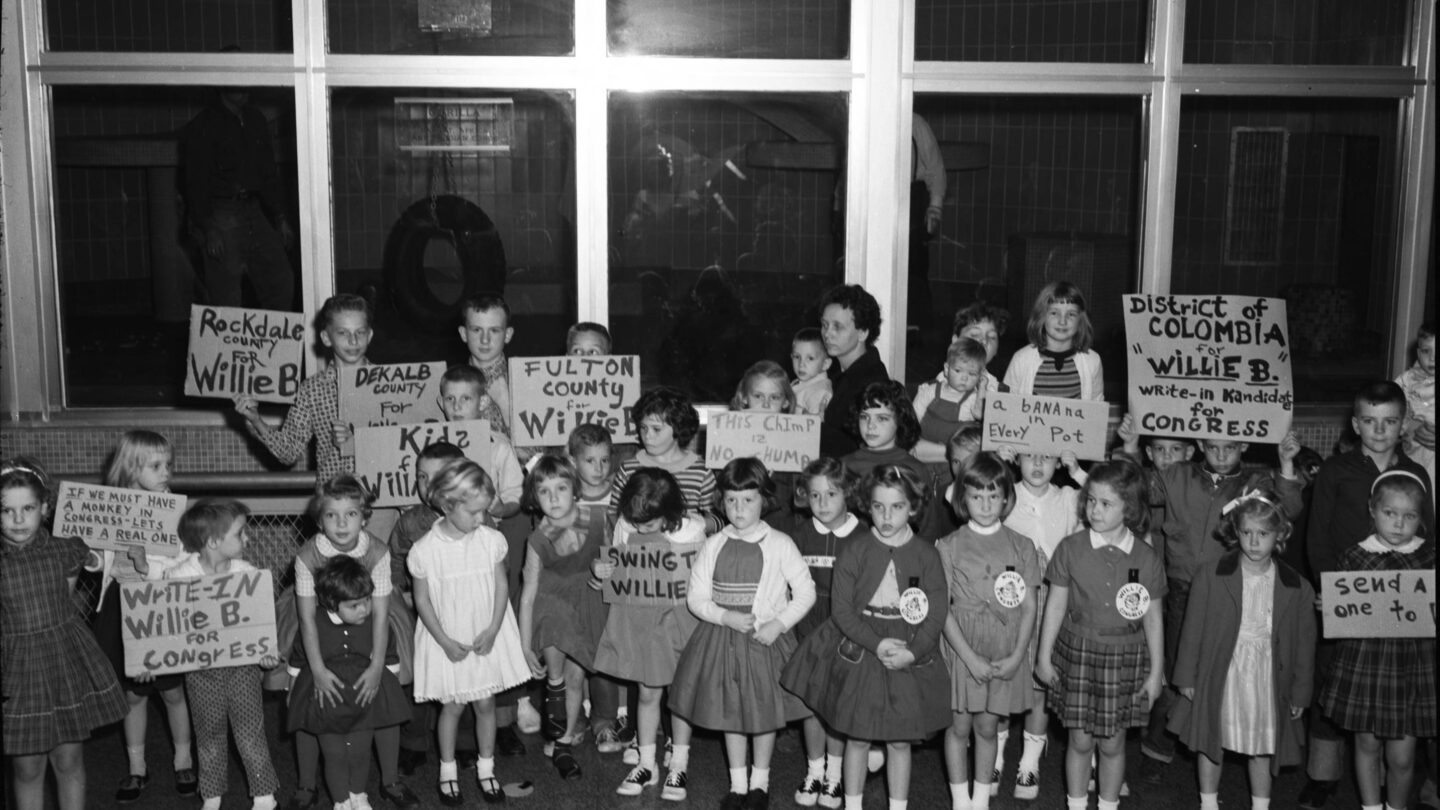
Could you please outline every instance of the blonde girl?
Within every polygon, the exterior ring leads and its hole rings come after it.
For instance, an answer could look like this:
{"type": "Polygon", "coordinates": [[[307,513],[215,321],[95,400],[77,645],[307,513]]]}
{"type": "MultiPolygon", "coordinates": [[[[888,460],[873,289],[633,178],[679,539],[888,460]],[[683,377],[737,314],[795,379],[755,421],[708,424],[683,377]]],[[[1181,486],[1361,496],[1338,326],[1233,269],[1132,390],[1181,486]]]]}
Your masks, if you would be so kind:
{"type": "Polygon", "coordinates": [[[779,413],[793,413],[796,405],[795,393],[783,368],[771,360],[762,360],[749,367],[742,376],[730,404],[731,410],[736,410],[779,413]]]}
{"type": "Polygon", "coordinates": [[[1029,343],[1014,354],[1004,377],[1004,385],[1013,393],[1093,400],[1104,400],[1103,370],[1100,357],[1092,348],[1093,328],[1086,312],[1085,295],[1076,285],[1064,280],[1051,282],[1042,289],[1036,299],[1027,328],[1029,343]]]}

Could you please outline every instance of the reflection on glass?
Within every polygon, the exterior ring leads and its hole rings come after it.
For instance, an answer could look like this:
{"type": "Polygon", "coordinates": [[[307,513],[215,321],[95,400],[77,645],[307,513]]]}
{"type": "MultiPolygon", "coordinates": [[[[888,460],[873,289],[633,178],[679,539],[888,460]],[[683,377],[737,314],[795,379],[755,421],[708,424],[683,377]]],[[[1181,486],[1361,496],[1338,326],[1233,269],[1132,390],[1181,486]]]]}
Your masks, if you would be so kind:
{"type": "Polygon", "coordinates": [[[268,0],[106,0],[43,0],[48,49],[55,51],[111,52],[174,52],[215,53],[227,48],[248,53],[290,52],[292,48],[292,4],[268,0]]]}
{"type": "Polygon", "coordinates": [[[1361,3],[1348,0],[1208,0],[1186,4],[1184,59],[1188,63],[1290,65],[1400,65],[1404,57],[1412,12],[1412,0],[1373,0],[1361,3]]]}
{"type": "Polygon", "coordinates": [[[326,12],[329,52],[337,54],[487,55],[492,56],[543,56],[566,55],[574,52],[574,0],[412,0],[400,4],[389,0],[326,0],[326,12]]]}
{"type": "Polygon", "coordinates": [[[923,248],[929,267],[929,288],[912,299],[910,323],[931,325],[910,333],[907,380],[932,379],[944,363],[955,312],[979,300],[1006,310],[1011,320],[987,369],[1002,377],[1013,351],[1026,344],[1025,325],[1038,292],[1049,280],[1068,279],[1084,291],[1109,392],[1124,391],[1125,369],[1120,295],[1135,291],[1140,211],[1140,103],[1137,99],[1024,97],[1010,98],[920,95],[914,109],[927,122],[938,142],[948,181],[938,229],[923,248]]]}
{"type": "Polygon", "coordinates": [[[1395,279],[1394,232],[1398,189],[1395,183],[1397,103],[1388,100],[1207,98],[1185,99],[1181,112],[1180,153],[1171,291],[1178,294],[1222,293],[1286,298],[1296,394],[1301,401],[1349,400],[1357,387],[1385,367],[1386,337],[1391,329],[1395,279]]]}
{"type": "Polygon", "coordinates": [[[611,217],[610,322],[617,353],[640,354],[645,382],[679,386],[701,401],[728,401],[744,369],[759,359],[774,359],[789,369],[790,340],[797,329],[819,323],[812,307],[822,292],[842,279],[843,215],[837,204],[837,187],[842,178],[847,114],[843,96],[812,94],[613,94],[610,103],[610,211],[611,217]]]}
{"type": "Polygon", "coordinates": [[[574,146],[573,102],[569,95],[497,90],[338,89],[332,90],[333,225],[337,292],[358,292],[376,302],[376,336],[369,355],[375,362],[465,361],[467,352],[457,333],[463,299],[483,293],[502,293],[512,310],[513,340],[506,349],[509,356],[561,354],[566,328],[575,321],[574,146]]]}
{"type": "MultiPolygon", "coordinates": [[[[1133,63],[1144,61],[1149,27],[1149,0],[1087,0],[1083,2],[1057,2],[1053,0],[916,0],[915,59],[923,61],[985,61],[1133,63]]],[[[1190,3],[1191,7],[1207,3],[1190,3]]]]}
{"type": "Polygon", "coordinates": [[[810,0],[804,3],[785,3],[772,0],[608,0],[608,28],[611,54],[725,58],[846,59],[850,29],[850,3],[846,0],[810,0]]]}
{"type": "Polygon", "coordinates": [[[214,183],[199,183],[182,145],[204,138],[198,122],[220,111],[223,102],[217,90],[192,87],[57,87],[53,90],[55,229],[68,405],[77,406],[180,405],[190,305],[209,302],[248,305],[296,310],[294,241],[281,239],[281,220],[296,223],[293,100],[291,90],[252,90],[245,101],[252,146],[264,141],[273,148],[273,163],[267,168],[238,169],[239,154],[229,154],[210,176],[214,183]],[[211,233],[220,238],[220,259],[229,251],[244,251],[247,264],[234,285],[221,284],[225,269],[208,252],[211,233]],[[215,227],[227,218],[242,218],[248,227],[270,230],[266,240],[230,239],[237,234],[215,227]],[[264,193],[242,178],[261,178],[275,172],[264,193]]]}

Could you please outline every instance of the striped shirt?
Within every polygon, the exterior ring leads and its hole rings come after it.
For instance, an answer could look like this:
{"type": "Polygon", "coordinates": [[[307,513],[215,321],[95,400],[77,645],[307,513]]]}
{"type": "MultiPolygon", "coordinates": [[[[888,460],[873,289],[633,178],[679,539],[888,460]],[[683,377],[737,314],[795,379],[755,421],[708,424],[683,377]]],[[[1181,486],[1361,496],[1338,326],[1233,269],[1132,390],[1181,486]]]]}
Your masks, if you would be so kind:
{"type": "Polygon", "coordinates": [[[1073,352],[1063,354],[1058,369],[1055,361],[1057,357],[1041,351],[1044,356],[1035,376],[1033,390],[1034,395],[1080,399],[1082,391],[1080,376],[1074,360],[1073,352]]]}
{"type": "Polygon", "coordinates": [[[714,504],[717,485],[712,471],[705,467],[703,458],[687,452],[681,465],[669,466],[660,464],[642,449],[633,457],[623,462],[615,475],[611,500],[611,510],[619,515],[621,493],[632,474],[641,467],[660,467],[673,475],[681,489],[688,511],[702,515],[710,513],[714,504]]]}

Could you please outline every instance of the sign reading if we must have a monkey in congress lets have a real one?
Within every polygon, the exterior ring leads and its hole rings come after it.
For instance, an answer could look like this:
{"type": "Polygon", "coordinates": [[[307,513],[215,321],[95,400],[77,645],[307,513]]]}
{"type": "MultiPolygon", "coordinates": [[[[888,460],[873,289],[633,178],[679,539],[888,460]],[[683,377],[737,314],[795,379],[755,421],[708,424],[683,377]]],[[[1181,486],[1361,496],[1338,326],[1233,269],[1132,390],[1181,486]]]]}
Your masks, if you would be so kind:
{"type": "Polygon", "coordinates": [[[1126,295],[1124,303],[1128,364],[1129,412],[1135,416],[1139,434],[1277,444],[1290,429],[1294,408],[1286,303],[1283,299],[1230,295],[1126,295]]]}
{"type": "Polygon", "coordinates": [[[125,552],[138,546],[151,555],[175,557],[183,551],[177,532],[178,522],[186,507],[187,496],[65,481],[59,484],[54,535],[80,537],[89,548],[125,552]]]}
{"type": "Polygon", "coordinates": [[[607,356],[566,356],[511,358],[509,362],[511,397],[510,421],[512,441],[518,448],[565,444],[571,430],[582,424],[597,424],[609,430],[615,443],[634,443],[637,439],[629,411],[640,395],[640,358],[632,355],[607,356]]]}
{"type": "Polygon", "coordinates": [[[184,393],[188,396],[225,398],[246,395],[263,402],[291,403],[303,379],[306,332],[303,314],[286,312],[194,305],[191,309],[190,333],[184,393]]]}

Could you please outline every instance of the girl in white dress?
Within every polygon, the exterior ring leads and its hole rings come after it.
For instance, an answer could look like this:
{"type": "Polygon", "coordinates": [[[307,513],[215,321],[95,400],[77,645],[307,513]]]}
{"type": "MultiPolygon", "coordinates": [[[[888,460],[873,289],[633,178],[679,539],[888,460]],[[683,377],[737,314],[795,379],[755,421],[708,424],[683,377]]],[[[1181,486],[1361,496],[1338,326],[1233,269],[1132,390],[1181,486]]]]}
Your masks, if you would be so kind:
{"type": "Polygon", "coordinates": [[[502,534],[484,524],[486,512],[496,493],[490,477],[474,461],[460,460],[442,469],[431,482],[427,495],[430,504],[444,515],[411,549],[407,563],[414,582],[414,602],[421,621],[415,635],[415,699],[442,702],[437,728],[440,759],[439,793],[442,804],[455,807],[463,803],[455,758],[455,741],[459,718],[468,703],[474,709],[478,752],[477,777],[486,802],[503,801],[503,793],[494,773],[495,716],[493,695],[530,679],[517,624],[509,604],[506,568],[507,543],[502,534]]]}

